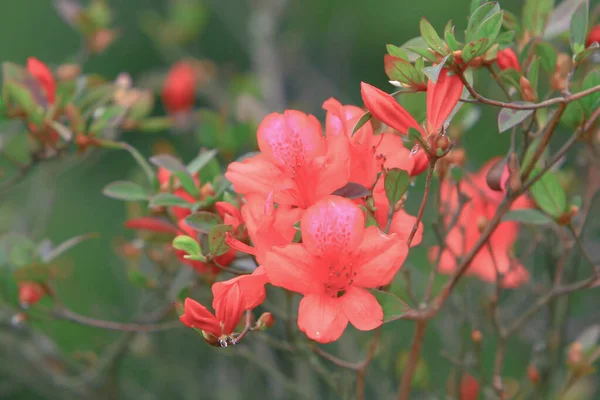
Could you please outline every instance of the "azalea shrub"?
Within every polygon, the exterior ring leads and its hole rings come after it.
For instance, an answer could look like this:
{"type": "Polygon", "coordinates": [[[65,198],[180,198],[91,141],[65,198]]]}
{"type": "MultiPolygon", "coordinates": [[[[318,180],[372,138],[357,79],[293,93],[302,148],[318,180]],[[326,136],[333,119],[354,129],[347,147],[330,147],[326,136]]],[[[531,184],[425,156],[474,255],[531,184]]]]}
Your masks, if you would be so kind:
{"type": "MultiPolygon", "coordinates": [[[[85,71],[84,60],[53,66],[31,55],[25,64],[3,63],[0,142],[3,194],[19,189],[32,173],[59,165],[72,169],[98,154],[125,151],[136,165],[135,172],[105,185],[100,195],[124,203],[123,238],[114,238],[111,250],[119,256],[121,279],[145,302],[128,322],[93,309],[81,313],[76,296],[66,300],[61,293],[70,276],[65,259],[73,247],[98,240],[93,227],[61,242],[39,238],[32,229],[14,229],[0,236],[0,311],[7,337],[18,336],[19,344],[2,339],[6,359],[29,357],[37,369],[36,398],[140,398],[138,384],[119,377],[124,365],[155,371],[150,365],[168,364],[178,381],[199,379],[208,399],[251,390],[270,398],[529,399],[591,399],[600,397],[595,365],[600,355],[600,330],[594,305],[574,316],[575,303],[594,304],[600,280],[596,195],[600,189],[600,24],[600,11],[586,0],[524,1],[520,16],[505,10],[500,3],[472,0],[464,32],[449,21],[442,30],[423,18],[414,24],[416,38],[387,45],[382,68],[389,80],[387,88],[359,81],[351,85],[362,102],[349,105],[333,97],[320,99],[322,120],[299,109],[283,109],[276,93],[261,93],[268,85],[229,91],[236,111],[222,105],[224,82],[243,79],[222,74],[216,62],[187,55],[203,28],[204,3],[196,0],[170,1],[166,15],[149,12],[141,19],[150,40],[165,55],[170,67],[136,82],[125,71],[112,81],[85,71]],[[104,330],[118,332],[115,340],[103,347],[97,360],[85,362],[53,344],[52,322],[68,330],[86,326],[88,336],[104,330]],[[134,145],[164,133],[184,138],[196,157],[185,159],[168,145],[149,147],[134,145]],[[157,350],[168,340],[185,343],[171,352],[157,350]],[[227,377],[247,374],[249,379],[233,387],[227,377]],[[480,164],[471,161],[481,148],[487,159],[480,164]],[[485,146],[500,134],[505,146],[485,146]]],[[[57,0],[56,11],[81,36],[83,59],[101,54],[124,34],[115,26],[111,7],[104,1],[57,0]]],[[[173,387],[159,395],[185,396],[173,387]]],[[[95,213],[84,206],[75,213],[95,213]]]]}

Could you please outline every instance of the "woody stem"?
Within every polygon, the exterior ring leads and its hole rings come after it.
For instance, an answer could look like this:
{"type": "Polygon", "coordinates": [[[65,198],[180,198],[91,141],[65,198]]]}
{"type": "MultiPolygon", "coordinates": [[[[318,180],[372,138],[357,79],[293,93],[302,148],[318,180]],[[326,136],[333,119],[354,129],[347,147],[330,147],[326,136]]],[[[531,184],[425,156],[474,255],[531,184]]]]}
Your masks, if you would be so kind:
{"type": "Polygon", "coordinates": [[[428,199],[432,180],[436,162],[437,162],[437,158],[430,159],[429,166],[425,186],[423,198],[418,212],[416,221],[412,228],[407,241],[407,245],[409,248],[417,232],[424,213],[425,209],[428,199]]]}
{"type": "Polygon", "coordinates": [[[416,321],[416,325],[408,361],[401,379],[398,400],[409,400],[411,389],[411,385],[416,367],[418,363],[428,321],[427,319],[425,319],[416,321]]]}

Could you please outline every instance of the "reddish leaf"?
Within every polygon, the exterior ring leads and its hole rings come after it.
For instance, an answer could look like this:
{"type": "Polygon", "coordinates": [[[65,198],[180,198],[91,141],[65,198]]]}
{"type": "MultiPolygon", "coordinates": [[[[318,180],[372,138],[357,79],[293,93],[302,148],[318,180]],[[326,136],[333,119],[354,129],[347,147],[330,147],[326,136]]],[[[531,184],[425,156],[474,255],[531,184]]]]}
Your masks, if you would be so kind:
{"type": "Polygon", "coordinates": [[[129,229],[150,231],[154,232],[179,234],[179,232],[177,228],[171,224],[163,220],[155,218],[147,217],[142,217],[138,218],[131,219],[125,222],[124,226],[129,229]]]}

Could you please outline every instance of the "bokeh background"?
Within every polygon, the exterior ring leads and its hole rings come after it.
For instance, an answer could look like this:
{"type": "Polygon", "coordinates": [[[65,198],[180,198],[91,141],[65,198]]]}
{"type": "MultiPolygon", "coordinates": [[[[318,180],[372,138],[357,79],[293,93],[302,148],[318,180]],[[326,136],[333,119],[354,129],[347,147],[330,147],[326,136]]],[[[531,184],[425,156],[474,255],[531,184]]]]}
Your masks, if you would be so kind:
{"type": "MultiPolygon", "coordinates": [[[[295,356],[276,350],[263,341],[251,339],[236,348],[220,349],[208,347],[192,330],[176,329],[168,332],[131,335],[80,326],[62,321],[36,321],[33,329],[14,329],[6,322],[11,315],[0,314],[0,400],[100,398],[167,399],[339,398],[345,393],[335,392],[316,371],[335,368],[312,355],[295,356]],[[102,372],[103,378],[94,381],[93,391],[80,385],[86,376],[64,382],[57,378],[70,364],[90,366],[102,372]],[[102,362],[111,351],[121,352],[116,361],[105,367],[102,362]],[[54,363],[41,353],[62,355],[54,363]]],[[[223,96],[228,97],[241,88],[261,87],[253,77],[276,80],[282,91],[267,102],[267,112],[296,108],[323,118],[322,102],[332,96],[347,104],[360,104],[359,82],[363,81],[391,90],[382,67],[386,43],[399,45],[418,34],[418,20],[424,15],[439,30],[451,18],[459,31],[465,29],[471,0],[376,0],[280,0],[284,5],[273,29],[277,61],[275,70],[261,70],[259,52],[263,50],[252,39],[267,27],[261,0],[205,0],[205,27],[187,51],[195,57],[212,60],[221,72],[223,96]]],[[[49,238],[56,243],[80,234],[97,231],[99,238],[84,242],[59,260],[70,266],[69,273],[57,282],[62,299],[76,312],[108,320],[130,321],[144,308],[145,292],[131,284],[115,248],[116,239],[133,235],[122,227],[127,211],[124,203],[104,197],[100,192],[107,183],[139,174],[137,165],[126,152],[99,151],[90,157],[55,161],[36,166],[24,181],[0,197],[0,229],[4,232],[23,232],[38,240],[49,238]]],[[[22,64],[32,55],[54,66],[74,58],[81,44],[76,32],[60,18],[50,0],[5,1],[0,7],[0,59],[22,64]]],[[[136,84],[153,86],[154,74],[161,75],[177,57],[162,51],[143,26],[147,10],[163,14],[167,0],[109,0],[121,37],[102,54],[91,57],[84,65],[84,73],[96,73],[113,80],[120,72],[130,73],[136,84]]],[[[442,315],[428,332],[416,389],[432,390],[429,398],[443,398],[453,365],[440,352],[458,353],[472,326],[442,315]]],[[[367,399],[391,398],[396,390],[401,362],[397,354],[408,347],[413,329],[411,322],[399,321],[385,326],[382,340],[386,350],[377,357],[367,375],[367,399]]],[[[156,134],[128,133],[122,138],[149,156],[157,146],[171,145],[184,161],[193,159],[201,145],[212,146],[221,131],[206,126],[192,134],[156,134]]],[[[468,166],[475,169],[492,156],[504,154],[509,137],[496,134],[496,110],[482,108],[482,117],[462,142],[468,153],[468,166]]],[[[521,382],[536,341],[536,324],[511,342],[505,364],[505,377],[521,382]]],[[[588,293],[583,296],[572,296],[570,306],[576,308],[568,322],[571,337],[600,318],[590,305],[600,301],[598,294],[588,293]]],[[[371,334],[350,331],[339,344],[329,346],[330,350],[352,361],[361,359],[371,334]]],[[[461,287],[450,307],[477,315],[484,313],[476,292],[488,290],[481,285],[474,294],[461,287]]],[[[415,250],[407,263],[418,275],[429,271],[425,248],[415,250]]],[[[494,339],[486,336],[483,349],[483,368],[491,372],[494,349],[494,339]]],[[[323,372],[344,388],[352,388],[353,375],[339,372],[323,372]]],[[[244,129],[228,138],[239,144],[234,151],[252,150],[244,129]]],[[[423,182],[417,181],[406,206],[413,213],[418,206],[423,182]]],[[[501,7],[519,15],[521,0],[501,1],[501,7]]],[[[506,300],[517,308],[528,300],[517,296],[506,300]]],[[[481,88],[491,96],[501,96],[496,87],[481,88]]],[[[205,97],[198,103],[215,108],[205,97]]]]}

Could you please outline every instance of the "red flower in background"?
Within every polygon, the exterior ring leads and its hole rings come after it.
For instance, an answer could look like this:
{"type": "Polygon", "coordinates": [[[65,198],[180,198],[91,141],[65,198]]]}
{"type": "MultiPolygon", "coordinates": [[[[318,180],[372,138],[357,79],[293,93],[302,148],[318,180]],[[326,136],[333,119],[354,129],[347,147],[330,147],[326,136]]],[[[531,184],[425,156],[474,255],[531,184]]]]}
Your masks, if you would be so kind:
{"type": "Polygon", "coordinates": [[[19,290],[18,293],[19,303],[23,308],[27,308],[35,304],[41,300],[47,293],[46,289],[40,284],[35,282],[21,282],[17,285],[19,290]]]}
{"type": "MultiPolygon", "coordinates": [[[[450,75],[448,69],[442,69],[435,84],[430,79],[427,89],[427,108],[426,133],[413,117],[390,95],[366,83],[361,83],[361,92],[364,103],[373,116],[404,135],[408,133],[409,128],[414,128],[424,136],[428,134],[437,134],[457,104],[463,89],[463,85],[459,77],[455,75],[450,75]]],[[[418,161],[414,162],[413,167],[410,172],[413,176],[421,173],[427,168],[426,155],[418,151],[414,157],[421,157],[418,161]]]]}
{"type": "Polygon", "coordinates": [[[496,62],[500,70],[513,69],[519,72],[521,72],[520,64],[516,55],[514,51],[510,48],[506,48],[498,52],[496,62]]]}
{"type": "Polygon", "coordinates": [[[56,97],[56,83],[51,71],[49,69],[44,63],[33,57],[29,57],[27,61],[27,69],[30,74],[37,80],[41,87],[46,97],[46,99],[49,105],[54,104],[56,97]]]}
{"type": "Polygon", "coordinates": [[[376,299],[366,288],[375,288],[390,283],[406,257],[408,250],[406,244],[397,236],[384,235],[377,227],[365,228],[365,215],[358,206],[350,200],[335,196],[327,196],[305,211],[301,221],[302,244],[290,244],[284,247],[274,247],[267,254],[264,266],[270,282],[275,285],[304,295],[298,310],[298,327],[310,338],[323,344],[340,338],[349,321],[359,330],[371,330],[382,324],[383,311],[376,299]]]}
{"type": "Polygon", "coordinates": [[[268,202],[286,206],[293,206],[306,209],[320,199],[342,187],[349,181],[350,157],[348,151],[348,138],[342,135],[323,136],[321,126],[316,118],[297,111],[289,110],[281,114],[273,113],[264,118],[257,130],[257,139],[261,154],[242,161],[230,164],[225,176],[233,185],[235,191],[240,194],[258,194],[265,198],[268,202]]]}
{"type": "MultiPolygon", "coordinates": [[[[494,191],[487,186],[486,177],[491,167],[498,162],[497,158],[490,161],[476,174],[470,176],[461,183],[460,188],[462,194],[470,199],[462,208],[455,225],[449,233],[446,240],[446,247],[441,256],[439,266],[440,272],[449,274],[455,271],[457,264],[456,258],[465,255],[475,244],[479,238],[483,227],[494,216],[503,196],[501,192],[494,191]]],[[[488,246],[484,246],[475,256],[466,274],[474,275],[486,282],[496,282],[496,266],[502,279],[501,283],[503,287],[512,288],[518,287],[529,279],[529,273],[518,260],[511,257],[512,248],[518,236],[519,227],[517,222],[502,222],[490,237],[488,246]]],[[[445,180],[441,183],[441,194],[442,202],[440,210],[444,218],[445,223],[449,224],[459,209],[459,200],[456,186],[445,180]]],[[[525,196],[521,196],[513,205],[513,209],[530,207],[531,203],[525,196]]],[[[430,251],[430,260],[435,261],[439,254],[439,247],[435,246],[430,251]]]]}
{"type": "Polygon", "coordinates": [[[172,66],[168,73],[163,85],[162,96],[163,103],[168,113],[173,114],[189,112],[194,107],[197,79],[197,73],[194,67],[189,62],[181,61],[172,66]]]}
{"type": "Polygon", "coordinates": [[[600,25],[594,25],[590,30],[587,37],[586,43],[586,47],[592,46],[591,45],[595,42],[599,42],[600,44],[600,25]]]}
{"type": "Polygon", "coordinates": [[[459,400],[477,400],[479,397],[480,386],[478,381],[470,374],[466,373],[463,376],[460,382],[459,395],[459,400]]]}

